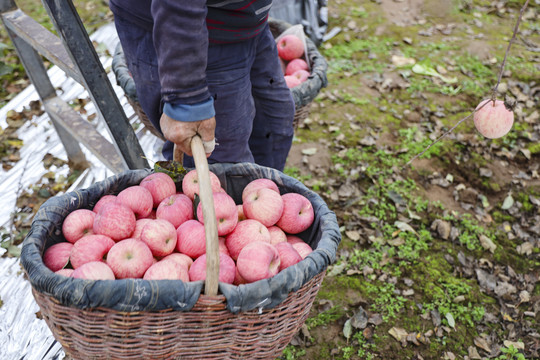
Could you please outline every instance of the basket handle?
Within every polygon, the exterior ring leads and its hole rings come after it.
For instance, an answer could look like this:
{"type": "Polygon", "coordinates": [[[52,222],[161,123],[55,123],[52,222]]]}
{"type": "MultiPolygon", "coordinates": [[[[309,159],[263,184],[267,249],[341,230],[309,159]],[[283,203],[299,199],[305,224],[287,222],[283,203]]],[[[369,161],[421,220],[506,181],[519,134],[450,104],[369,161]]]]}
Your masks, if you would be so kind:
{"type": "MultiPolygon", "coordinates": [[[[205,295],[213,296],[218,294],[219,264],[219,249],[217,225],[213,197],[211,186],[208,163],[202,140],[199,135],[195,135],[191,140],[191,148],[193,155],[196,170],[199,182],[199,195],[203,213],[205,231],[206,249],[206,268],[205,295]]],[[[174,161],[182,162],[182,153],[175,144],[173,154],[174,161]]]]}

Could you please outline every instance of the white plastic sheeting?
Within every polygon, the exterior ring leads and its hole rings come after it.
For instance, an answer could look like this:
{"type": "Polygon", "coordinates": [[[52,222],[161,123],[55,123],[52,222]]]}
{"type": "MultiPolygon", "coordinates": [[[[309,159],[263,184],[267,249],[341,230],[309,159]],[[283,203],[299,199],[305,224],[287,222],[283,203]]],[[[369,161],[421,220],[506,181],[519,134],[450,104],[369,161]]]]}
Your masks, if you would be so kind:
{"type": "MultiPolygon", "coordinates": [[[[45,322],[35,315],[40,310],[31,293],[30,283],[24,279],[19,259],[9,258],[0,258],[0,300],[4,303],[0,308],[0,360],[28,360],[63,359],[65,356],[60,344],[56,342],[45,322]]],[[[43,156],[48,153],[63,160],[67,160],[67,156],[48,116],[47,113],[28,121],[16,132],[24,144],[20,151],[21,159],[8,171],[0,169],[0,227],[9,228],[11,224],[11,214],[15,207],[18,188],[27,189],[33,184],[39,182],[43,175],[54,168],[45,169],[42,163],[43,156]]],[[[105,46],[109,54],[100,54],[101,61],[128,117],[133,122],[137,121],[135,113],[128,103],[121,88],[117,86],[115,77],[111,70],[112,56],[118,40],[114,24],[110,23],[104,26],[90,36],[91,40],[105,46]]],[[[67,102],[88,97],[86,90],[57,67],[53,67],[47,72],[60,97],[67,102]]],[[[113,174],[87,150],[82,148],[91,165],[72,186],[70,190],[77,188],[85,188],[93,183],[104,179],[113,174]]],[[[30,102],[39,98],[33,86],[29,86],[0,110],[0,127],[7,128],[6,116],[9,110],[22,111],[24,107],[29,107],[30,102]]],[[[163,160],[160,153],[161,141],[141,127],[137,131],[137,137],[150,164],[156,161],[163,160]]],[[[112,141],[103,120],[94,120],[97,130],[110,141],[112,141]]],[[[95,113],[95,108],[91,102],[84,106],[88,116],[95,113]]],[[[67,175],[68,168],[55,169],[60,174],[67,175]]]]}

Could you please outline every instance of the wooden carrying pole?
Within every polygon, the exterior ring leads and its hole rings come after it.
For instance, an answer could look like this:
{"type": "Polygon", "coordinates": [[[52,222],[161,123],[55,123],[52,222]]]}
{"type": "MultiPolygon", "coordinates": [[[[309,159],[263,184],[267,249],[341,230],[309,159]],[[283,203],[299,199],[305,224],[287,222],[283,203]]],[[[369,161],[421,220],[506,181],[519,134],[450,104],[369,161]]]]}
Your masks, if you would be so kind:
{"type": "MultiPolygon", "coordinates": [[[[205,229],[206,249],[206,268],[205,295],[217,295],[218,291],[219,267],[219,248],[217,228],[217,223],[211,186],[208,163],[202,140],[197,134],[191,139],[191,148],[194,160],[199,183],[199,195],[202,208],[205,229]]],[[[175,161],[182,162],[182,152],[177,149],[175,144],[173,153],[175,161]]]]}

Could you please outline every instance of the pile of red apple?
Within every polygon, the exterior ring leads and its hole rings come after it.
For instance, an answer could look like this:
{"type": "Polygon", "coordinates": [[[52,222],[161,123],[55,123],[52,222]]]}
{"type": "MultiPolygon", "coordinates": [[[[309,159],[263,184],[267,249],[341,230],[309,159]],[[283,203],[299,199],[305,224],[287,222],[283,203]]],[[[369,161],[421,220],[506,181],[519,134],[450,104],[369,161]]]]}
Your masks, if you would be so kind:
{"type": "Polygon", "coordinates": [[[302,39],[296,35],[292,34],[288,34],[281,37],[277,40],[278,55],[285,64],[285,75],[284,77],[288,87],[292,88],[299,85],[307,80],[310,74],[308,64],[302,57],[305,51],[302,39]]]}
{"type": "MultiPolygon", "coordinates": [[[[183,177],[181,192],[177,192],[175,183],[167,174],[157,172],[146,176],[139,185],[130,186],[116,195],[106,195],[100,198],[93,210],[78,209],[68,214],[62,225],[62,231],[66,241],[53,245],[46,250],[43,257],[45,265],[51,270],[59,274],[76,278],[97,280],[139,278],[150,280],[173,279],[192,281],[204,280],[206,276],[205,232],[201,204],[194,211],[194,200],[199,190],[196,170],[192,170],[183,177]]],[[[260,178],[252,181],[243,189],[242,204],[237,205],[231,196],[224,191],[217,176],[210,172],[219,241],[220,262],[219,281],[238,285],[272,277],[280,271],[299,262],[312,251],[311,247],[295,235],[307,229],[314,221],[314,212],[310,201],[302,195],[295,193],[280,194],[278,187],[272,180],[260,178]]]]}

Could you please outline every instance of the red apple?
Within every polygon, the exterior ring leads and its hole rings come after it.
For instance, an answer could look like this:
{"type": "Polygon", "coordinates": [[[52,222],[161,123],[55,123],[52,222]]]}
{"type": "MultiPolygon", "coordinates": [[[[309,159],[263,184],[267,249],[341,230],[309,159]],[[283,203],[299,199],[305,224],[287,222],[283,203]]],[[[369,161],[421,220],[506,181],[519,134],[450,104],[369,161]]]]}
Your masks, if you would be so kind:
{"type": "Polygon", "coordinates": [[[132,278],[141,278],[149,267],[154,263],[154,259],[151,250],[143,241],[135,239],[125,239],[116,243],[108,252],[106,261],[114,273],[117,279],[132,278]]]}
{"type": "MultiPolygon", "coordinates": [[[[185,174],[182,183],[182,192],[192,200],[195,198],[195,194],[199,194],[199,182],[197,173],[195,169],[194,169],[185,174]]],[[[219,178],[213,172],[209,172],[210,179],[212,192],[220,192],[225,191],[221,188],[221,184],[219,178]]]]}
{"type": "Polygon", "coordinates": [[[156,219],[146,218],[141,218],[143,219],[139,219],[136,221],[136,225],[131,237],[132,238],[140,239],[141,237],[142,231],[144,227],[145,226],[150,222],[156,219]]]}
{"type": "Polygon", "coordinates": [[[270,243],[274,245],[280,242],[286,242],[287,240],[287,236],[284,231],[277,226],[271,226],[267,228],[271,236],[270,243]]]}
{"type": "Polygon", "coordinates": [[[218,240],[219,252],[227,255],[230,256],[230,254],[227,247],[226,246],[226,242],[224,237],[219,237],[218,240]]]}
{"type": "Polygon", "coordinates": [[[112,202],[116,202],[116,195],[108,194],[110,195],[105,195],[100,198],[95,205],[92,211],[96,213],[98,213],[101,208],[106,204],[112,202]]]}
{"type": "Polygon", "coordinates": [[[285,72],[285,75],[293,75],[295,72],[299,70],[303,70],[308,71],[309,67],[307,63],[304,59],[298,58],[292,60],[287,64],[285,72]]]}
{"type": "Polygon", "coordinates": [[[68,277],[71,277],[74,270],[72,269],[67,268],[63,268],[63,269],[58,270],[55,272],[56,274],[68,277]]]}
{"type": "MultiPolygon", "coordinates": [[[[231,257],[225,254],[221,253],[219,255],[219,281],[225,283],[232,284],[235,278],[236,268],[235,262],[231,257]]],[[[190,281],[197,281],[206,279],[206,254],[203,254],[195,260],[189,270],[189,275],[190,281]]]]}
{"type": "Polygon", "coordinates": [[[176,194],[176,186],[174,182],[170,176],[164,173],[157,172],[151,174],[147,176],[141,181],[140,186],[144,187],[149,190],[152,195],[153,201],[153,206],[157,207],[161,201],[171,195],[176,194]]]}
{"type": "Polygon", "coordinates": [[[301,38],[293,34],[288,34],[283,36],[278,40],[277,44],[278,54],[280,58],[286,61],[289,61],[302,56],[304,52],[304,44],[301,38]]]}
{"type": "Polygon", "coordinates": [[[507,109],[503,101],[499,100],[493,101],[489,99],[482,101],[477,107],[473,118],[476,129],[485,137],[491,139],[499,138],[507,134],[511,130],[514,120],[514,115],[512,111],[507,109]],[[485,105],[486,102],[491,102],[485,105]]]}
{"type": "Polygon", "coordinates": [[[141,235],[141,240],[146,243],[152,252],[153,256],[160,257],[166,256],[172,253],[176,247],[177,241],[177,235],[176,228],[169,221],[162,219],[155,219],[144,226],[141,235]]]}
{"type": "MultiPolygon", "coordinates": [[[[238,214],[236,204],[231,196],[224,192],[214,192],[213,194],[214,206],[217,223],[218,236],[224,236],[230,233],[235,227],[238,222],[238,214]]],[[[204,224],[204,221],[201,202],[199,203],[197,209],[197,217],[200,222],[204,224]]]]}
{"type": "Polygon", "coordinates": [[[278,193],[280,193],[279,189],[276,183],[270,179],[263,178],[260,178],[253,180],[246,185],[243,190],[242,195],[242,202],[244,202],[246,197],[250,192],[263,188],[267,188],[275,191],[278,193]]]}
{"type": "Polygon", "coordinates": [[[307,229],[313,223],[314,217],[314,210],[309,200],[301,194],[295,193],[287,193],[282,196],[284,205],[283,212],[281,217],[276,224],[279,227],[285,232],[291,234],[297,234],[307,229]]]}
{"type": "Polygon", "coordinates": [[[293,88],[301,84],[301,83],[300,79],[292,75],[286,75],[284,77],[286,84],[289,89],[293,88]]]}
{"type": "Polygon", "coordinates": [[[82,237],[93,233],[93,225],[96,213],[90,210],[84,209],[77,209],[67,215],[62,225],[62,232],[66,240],[70,242],[70,243],[74,243],[82,237]]]}
{"type": "Polygon", "coordinates": [[[267,227],[274,225],[281,217],[283,210],[283,200],[281,195],[276,191],[266,188],[262,188],[249,192],[243,203],[244,214],[249,219],[253,219],[257,220],[267,227]]]}
{"type": "Polygon", "coordinates": [[[92,261],[94,262],[89,262],[76,269],[72,272],[71,277],[75,278],[93,280],[115,280],[114,274],[110,267],[105,263],[101,261],[92,261]]]}
{"type": "Polygon", "coordinates": [[[173,252],[162,259],[162,261],[165,260],[170,260],[168,259],[175,261],[186,268],[188,271],[193,262],[192,258],[185,254],[173,252]]]}
{"type": "Polygon", "coordinates": [[[61,242],[48,247],[43,256],[43,262],[51,271],[55,272],[59,270],[64,268],[68,263],[73,245],[72,243],[68,242],[61,242]]]}
{"type": "Polygon", "coordinates": [[[301,261],[303,258],[294,247],[289,243],[285,242],[281,242],[274,245],[278,251],[280,259],[280,267],[279,271],[280,271],[301,261]]]}
{"type": "Polygon", "coordinates": [[[110,237],[103,235],[88,235],[75,243],[71,251],[70,260],[72,267],[76,269],[86,263],[93,261],[102,261],[110,249],[115,243],[110,237]]]}
{"type": "Polygon", "coordinates": [[[263,224],[256,220],[252,219],[247,219],[238,223],[236,227],[226,238],[226,245],[229,251],[230,256],[235,260],[237,259],[240,252],[248,243],[257,241],[270,243],[270,235],[267,228],[263,224]]]}
{"type": "Polygon", "coordinates": [[[119,202],[111,202],[104,205],[95,216],[93,227],[93,230],[95,234],[105,235],[116,241],[127,238],[131,236],[136,226],[136,217],[132,210],[119,202]]]}
{"type": "Polygon", "coordinates": [[[177,233],[177,251],[187,255],[193,259],[197,258],[206,252],[205,228],[203,224],[196,220],[188,220],[178,227],[176,231],[177,233]]]}
{"type": "Polygon", "coordinates": [[[239,273],[248,283],[272,277],[278,273],[280,268],[280,259],[278,251],[271,243],[256,241],[248,244],[241,250],[237,260],[237,265],[239,273]]]}
{"type": "Polygon", "coordinates": [[[117,201],[123,204],[129,208],[133,211],[137,218],[145,218],[149,216],[152,211],[153,207],[153,199],[152,195],[149,190],[141,186],[137,185],[135,186],[131,186],[121,191],[117,196],[117,201]]]}
{"type": "Polygon", "coordinates": [[[292,76],[298,78],[300,81],[300,83],[306,82],[310,75],[310,73],[306,70],[297,70],[296,72],[292,74],[292,76]]]}
{"type": "Polygon", "coordinates": [[[149,267],[144,274],[143,279],[148,280],[180,280],[184,282],[188,282],[189,278],[188,269],[183,265],[172,259],[162,259],[149,267]]]}
{"type": "Polygon", "coordinates": [[[249,283],[242,277],[238,271],[238,268],[236,268],[235,277],[233,284],[239,286],[237,285],[246,284],[249,283]]]}
{"type": "Polygon", "coordinates": [[[238,206],[237,204],[238,216],[238,221],[241,221],[246,219],[246,217],[243,210],[243,204],[239,204],[238,206]]]}
{"type": "Polygon", "coordinates": [[[287,235],[287,242],[292,245],[295,250],[299,253],[302,258],[303,259],[313,251],[310,245],[304,242],[303,240],[296,236],[292,235],[287,235]]]}
{"type": "Polygon", "coordinates": [[[193,203],[191,199],[187,196],[183,194],[175,194],[168,197],[161,202],[158,207],[156,211],[156,217],[159,219],[164,219],[168,221],[176,228],[186,221],[193,219],[193,203]]]}

